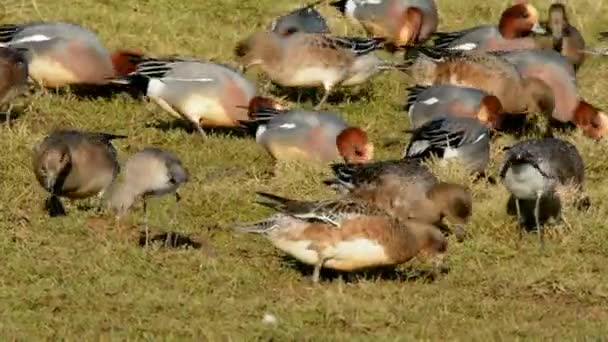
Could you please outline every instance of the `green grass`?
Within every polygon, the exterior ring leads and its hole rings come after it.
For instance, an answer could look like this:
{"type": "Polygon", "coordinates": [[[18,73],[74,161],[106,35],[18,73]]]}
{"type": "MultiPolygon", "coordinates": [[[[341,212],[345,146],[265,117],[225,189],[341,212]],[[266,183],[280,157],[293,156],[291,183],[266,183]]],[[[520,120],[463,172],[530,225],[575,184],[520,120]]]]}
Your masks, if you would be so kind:
{"type": "MultiPolygon", "coordinates": [[[[46,337],[79,340],[109,339],[278,340],[363,340],[374,336],[384,340],[424,340],[604,339],[608,338],[608,252],[607,217],[606,142],[593,142],[576,133],[567,138],[577,144],[587,164],[587,188],[594,205],[586,214],[567,208],[565,213],[574,226],[572,233],[552,233],[544,256],[539,253],[535,235],[527,236],[518,250],[515,220],[504,212],[508,193],[501,185],[471,184],[475,202],[470,238],[462,244],[450,241],[450,274],[434,282],[361,277],[352,283],[334,279],[313,287],[302,281],[307,276],[262,238],[232,233],[231,223],[263,218],[269,212],[253,204],[254,191],[261,190],[302,198],[326,198],[334,195],[319,182],[330,174],[326,167],[295,164],[279,164],[275,178],[267,176],[273,161],[251,139],[213,134],[207,141],[180,128],[162,130],[149,126],[172,119],[158,108],[121,94],[112,99],[80,99],[73,95],[52,94],[35,100],[26,114],[10,128],[0,127],[0,231],[0,335],[4,339],[34,340],[46,337]],[[143,250],[127,234],[119,235],[112,223],[89,219],[96,214],[68,206],[69,216],[50,220],[41,208],[45,192],[38,186],[30,167],[30,149],[51,130],[62,126],[127,134],[129,139],[116,141],[121,160],[149,144],[177,152],[191,173],[191,182],[184,186],[174,230],[197,235],[207,246],[198,250],[143,250]],[[277,317],[276,326],[261,323],[266,312],[277,317]]],[[[135,47],[154,54],[175,54],[215,59],[233,64],[231,53],[235,42],[298,4],[272,0],[179,1],[175,0],[38,0],[36,9],[26,0],[0,19],[3,23],[36,20],[66,20],[78,22],[96,31],[110,48],[135,47]]],[[[409,83],[403,75],[392,73],[373,80],[365,97],[351,100],[346,89],[347,101],[332,106],[353,123],[368,128],[380,159],[397,158],[407,138],[400,132],[408,126],[405,116],[399,110],[409,83]],[[384,148],[382,143],[395,138],[403,140],[398,146],[384,148]]],[[[453,29],[496,20],[507,1],[439,1],[442,29],[453,29]]],[[[595,105],[607,108],[608,71],[603,60],[589,60],[579,73],[580,92],[595,105]]],[[[608,17],[608,5],[590,0],[580,0],[571,16],[592,43],[608,17]]],[[[172,197],[152,201],[151,220],[157,227],[167,227],[175,207],[172,197]]],[[[341,19],[334,10],[324,5],[320,6],[335,33],[362,33],[358,27],[341,19]]],[[[515,141],[507,135],[494,143],[493,173],[501,158],[498,147],[515,141]]],[[[462,174],[442,170],[441,175],[447,180],[469,182],[462,174]]],[[[142,221],[139,206],[130,215],[134,223],[142,221]]],[[[543,14],[550,2],[536,2],[543,14]]],[[[414,262],[411,266],[427,267],[424,263],[414,262]]]]}

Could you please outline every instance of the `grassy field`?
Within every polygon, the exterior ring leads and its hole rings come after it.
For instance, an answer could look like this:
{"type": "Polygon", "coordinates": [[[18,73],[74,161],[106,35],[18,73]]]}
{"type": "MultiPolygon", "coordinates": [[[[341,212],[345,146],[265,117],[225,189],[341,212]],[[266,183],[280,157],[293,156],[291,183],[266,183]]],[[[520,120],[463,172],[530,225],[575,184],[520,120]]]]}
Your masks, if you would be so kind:
{"type": "MultiPolygon", "coordinates": [[[[285,340],[363,340],[374,336],[383,340],[512,340],[516,339],[603,340],[608,338],[608,244],[607,224],[608,162],[605,158],[606,142],[593,142],[576,133],[566,137],[577,144],[587,164],[587,188],[594,206],[583,214],[567,207],[566,215],[575,228],[567,234],[554,229],[544,254],[539,253],[536,235],[527,236],[518,249],[515,220],[504,212],[508,194],[502,185],[470,184],[475,198],[470,240],[450,243],[450,274],[431,283],[407,270],[429,269],[423,260],[403,266],[405,277],[359,276],[352,281],[327,279],[315,287],[302,280],[309,275],[262,238],[232,233],[231,224],[261,218],[269,212],[253,204],[254,191],[261,190],[302,198],[319,199],[334,195],[320,183],[330,174],[325,166],[279,164],[274,177],[268,175],[274,163],[248,136],[213,134],[206,140],[179,125],[167,129],[172,118],[157,107],[120,94],[111,99],[82,98],[69,94],[54,94],[36,99],[10,128],[0,126],[0,230],[0,336],[7,340],[36,340],[44,337],[86,340],[102,339],[285,340]],[[156,228],[195,235],[203,244],[202,249],[144,249],[137,246],[137,224],[142,221],[140,206],[133,210],[130,234],[118,234],[111,220],[69,204],[66,218],[49,219],[42,208],[45,192],[37,184],[30,166],[30,149],[53,128],[70,127],[129,135],[128,139],[116,141],[121,160],[145,146],[154,145],[177,152],[191,173],[191,181],[181,189],[183,200],[176,209],[172,197],[151,201],[151,221],[156,228]],[[265,314],[275,315],[277,324],[263,324],[265,314]],[[178,219],[169,225],[174,212],[178,219]]],[[[94,29],[111,49],[133,47],[155,54],[176,54],[221,60],[233,65],[232,50],[236,42],[254,30],[267,27],[272,18],[301,4],[296,2],[263,0],[184,1],[178,0],[39,0],[35,3],[3,0],[8,13],[0,18],[2,23],[38,20],[70,20],[94,29]]],[[[397,158],[408,138],[401,131],[407,128],[407,119],[400,110],[409,81],[402,73],[387,73],[362,89],[344,89],[344,101],[330,105],[353,123],[367,128],[376,145],[377,159],[397,158]],[[397,138],[401,143],[383,148],[384,144],[397,138]]],[[[454,29],[497,20],[507,1],[485,0],[457,1],[439,0],[441,29],[454,29]]],[[[608,110],[608,68],[603,60],[589,60],[578,73],[581,93],[593,103],[608,110]]],[[[570,15],[592,43],[608,17],[608,5],[593,0],[578,0],[570,15]]],[[[335,33],[361,34],[360,28],[341,19],[331,7],[319,6],[335,33]]],[[[499,147],[514,142],[514,137],[500,136],[494,143],[493,174],[502,157],[499,147]]],[[[443,179],[471,183],[457,171],[438,170],[443,179]]],[[[550,1],[534,2],[543,13],[550,1]]],[[[271,90],[267,82],[259,79],[264,89],[271,90]]]]}

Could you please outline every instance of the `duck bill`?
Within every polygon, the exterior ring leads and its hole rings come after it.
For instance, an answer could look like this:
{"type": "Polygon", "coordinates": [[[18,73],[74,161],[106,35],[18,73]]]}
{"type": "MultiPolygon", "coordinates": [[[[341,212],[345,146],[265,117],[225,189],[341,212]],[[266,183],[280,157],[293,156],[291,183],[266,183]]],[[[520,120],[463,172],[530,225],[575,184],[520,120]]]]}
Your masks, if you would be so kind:
{"type": "Polygon", "coordinates": [[[54,194],[54,190],[57,178],[57,176],[52,174],[48,174],[45,180],[45,188],[49,193],[54,194]]]}
{"type": "Polygon", "coordinates": [[[535,23],[532,28],[531,31],[536,34],[543,35],[547,33],[547,32],[539,23],[535,23]]]}

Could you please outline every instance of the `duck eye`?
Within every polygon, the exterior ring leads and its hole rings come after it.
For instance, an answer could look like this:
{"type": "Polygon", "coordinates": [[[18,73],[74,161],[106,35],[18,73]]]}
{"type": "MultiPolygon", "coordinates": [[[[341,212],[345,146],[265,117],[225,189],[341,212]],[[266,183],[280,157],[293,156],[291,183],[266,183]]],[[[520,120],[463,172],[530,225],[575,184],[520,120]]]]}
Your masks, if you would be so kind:
{"type": "Polygon", "coordinates": [[[530,17],[530,14],[527,12],[522,12],[521,15],[522,18],[526,19],[530,17]]]}

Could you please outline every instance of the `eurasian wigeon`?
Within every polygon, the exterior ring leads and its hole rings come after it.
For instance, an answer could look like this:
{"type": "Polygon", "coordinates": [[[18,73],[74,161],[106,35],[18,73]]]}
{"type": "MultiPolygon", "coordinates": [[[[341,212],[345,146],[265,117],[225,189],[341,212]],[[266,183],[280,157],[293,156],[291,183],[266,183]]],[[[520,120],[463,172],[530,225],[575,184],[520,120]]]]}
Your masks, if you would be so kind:
{"type": "Polygon", "coordinates": [[[296,32],[317,33],[331,33],[325,19],[323,17],[314,7],[321,1],[316,2],[294,10],[277,18],[271,23],[270,30],[281,35],[288,35],[296,32]]]}
{"type": "Polygon", "coordinates": [[[567,12],[564,4],[560,3],[553,3],[549,8],[547,21],[544,25],[547,31],[552,37],[553,49],[565,56],[574,67],[576,72],[583,63],[586,56],[585,52],[586,48],[585,40],[579,30],[569,22],[567,12]]]}
{"type": "Polygon", "coordinates": [[[593,138],[600,138],[608,134],[608,116],[602,111],[583,100],[578,93],[575,73],[573,67],[563,55],[551,50],[528,50],[510,51],[505,53],[501,56],[514,65],[522,76],[526,79],[539,79],[550,88],[554,99],[553,110],[546,114],[550,117],[560,122],[571,122],[581,129],[584,134],[593,138]]]}
{"type": "Polygon", "coordinates": [[[248,116],[248,109],[257,92],[255,84],[238,72],[227,66],[211,62],[173,58],[161,59],[147,58],[137,63],[135,71],[121,78],[112,80],[113,83],[132,85],[137,88],[164,110],[179,119],[185,119],[192,123],[201,135],[206,136],[203,127],[233,127],[238,126],[240,121],[247,120],[248,116]]]}
{"type": "Polygon", "coordinates": [[[545,33],[545,31],[539,23],[539,17],[538,12],[532,4],[523,3],[521,4],[516,4],[508,8],[502,13],[498,26],[494,25],[483,25],[461,31],[453,32],[439,32],[435,34],[436,38],[433,41],[435,47],[465,50],[500,51],[537,48],[538,45],[533,38],[529,37],[530,33],[545,33]]]}
{"type": "Polygon", "coordinates": [[[21,52],[12,48],[0,47],[0,106],[9,103],[6,117],[7,123],[10,118],[10,114],[12,107],[11,100],[25,91],[27,87],[28,77],[28,71],[27,62],[21,52]]]}
{"type": "Polygon", "coordinates": [[[559,192],[571,186],[576,191],[581,191],[584,180],[584,163],[576,147],[570,143],[556,138],[546,138],[542,139],[533,139],[519,142],[509,148],[500,171],[500,175],[503,183],[515,199],[516,211],[520,223],[523,217],[520,207],[522,201],[534,201],[534,218],[541,245],[544,246],[543,230],[539,218],[542,198],[548,195],[553,196],[559,196],[559,192]]]}
{"type": "Polygon", "coordinates": [[[416,129],[432,119],[440,117],[449,116],[465,117],[476,118],[490,128],[495,129],[500,128],[503,116],[502,111],[502,105],[497,97],[489,94],[482,90],[470,87],[442,84],[444,85],[428,86],[417,85],[407,89],[408,91],[407,103],[405,109],[408,113],[411,128],[416,129]]]}
{"type": "Polygon", "coordinates": [[[369,36],[386,38],[390,42],[400,47],[410,44],[423,42],[433,34],[437,28],[438,22],[438,15],[437,6],[434,0],[338,0],[329,4],[335,7],[344,15],[350,19],[361,24],[369,36]]]}
{"type": "Polygon", "coordinates": [[[108,78],[117,75],[117,69],[124,70],[125,66],[129,64],[130,53],[123,51],[117,51],[112,56],[94,33],[76,24],[59,22],[35,22],[23,24],[8,24],[0,25],[0,45],[25,50],[24,54],[28,64],[30,77],[44,87],[56,88],[74,84],[98,85],[107,83],[108,78]]]}
{"type": "Polygon", "coordinates": [[[335,86],[351,86],[363,83],[383,70],[390,69],[391,64],[371,53],[384,46],[383,39],[350,37],[337,37],[320,34],[316,34],[297,32],[287,36],[283,36],[270,32],[257,32],[237,44],[235,52],[241,65],[246,69],[252,66],[259,65],[264,72],[273,82],[286,87],[314,87],[323,86],[325,94],[314,109],[320,109],[335,86]]]}
{"type": "Polygon", "coordinates": [[[442,266],[448,243],[446,239],[438,228],[426,223],[410,220],[403,221],[392,217],[382,210],[368,204],[351,200],[303,201],[289,199],[265,193],[257,193],[263,198],[256,203],[275,209],[278,213],[264,220],[238,227],[239,231],[264,235],[274,246],[303,263],[314,266],[312,282],[319,283],[321,268],[327,268],[342,271],[353,271],[377,267],[398,265],[406,262],[422,253],[433,256],[436,268],[442,266]]]}
{"type": "Polygon", "coordinates": [[[447,116],[434,119],[426,123],[420,127],[412,131],[412,136],[410,142],[405,150],[404,157],[411,158],[424,158],[434,156],[442,160],[456,159],[460,161],[472,172],[482,173],[485,169],[489,161],[490,145],[490,132],[480,121],[474,118],[458,117],[447,116]]]}
{"type": "Polygon", "coordinates": [[[108,202],[109,207],[116,210],[118,218],[122,216],[132,207],[137,198],[141,197],[143,202],[143,207],[146,238],[146,247],[149,242],[149,231],[147,215],[147,207],[146,202],[149,197],[155,197],[175,193],[176,202],[179,202],[180,196],[177,190],[182,185],[188,181],[189,176],[188,172],[180,160],[174,153],[153,147],[148,147],[133,155],[126,161],[124,168],[124,178],[120,184],[116,184],[109,195],[108,202]]]}
{"type": "Polygon", "coordinates": [[[263,147],[277,160],[314,160],[324,162],[332,161],[342,157],[346,162],[356,163],[370,161],[373,157],[373,144],[369,140],[366,132],[359,128],[351,126],[335,113],[324,111],[311,111],[302,109],[280,110],[273,108],[264,108],[260,106],[251,115],[251,119],[243,123],[247,125],[257,125],[256,142],[263,147]]]}
{"type": "Polygon", "coordinates": [[[35,146],[33,153],[33,170],[39,183],[50,195],[46,202],[46,208],[51,216],[65,215],[65,211],[58,197],[65,197],[72,200],[87,198],[95,195],[102,196],[109,187],[119,173],[120,168],[117,158],[117,151],[110,141],[117,138],[125,138],[125,136],[94,132],[83,132],[75,130],[59,130],[51,133],[35,146]]]}
{"type": "Polygon", "coordinates": [[[554,97],[551,88],[538,78],[523,78],[515,65],[502,56],[509,52],[492,52],[472,51],[419,47],[408,49],[405,65],[409,65],[409,73],[414,77],[416,84],[429,85],[440,85],[447,84],[477,88],[497,97],[503,108],[503,112],[513,114],[531,112],[541,112],[549,115],[553,110],[554,97]]]}
{"type": "Polygon", "coordinates": [[[342,164],[331,165],[336,178],[324,181],[328,185],[340,192],[344,196],[372,204],[401,219],[414,219],[446,228],[442,218],[448,219],[449,223],[454,225],[453,229],[459,239],[464,237],[464,225],[469,221],[472,211],[472,199],[469,190],[461,185],[450,183],[440,182],[432,172],[418,159],[405,158],[400,160],[388,160],[356,165],[342,164]]]}

